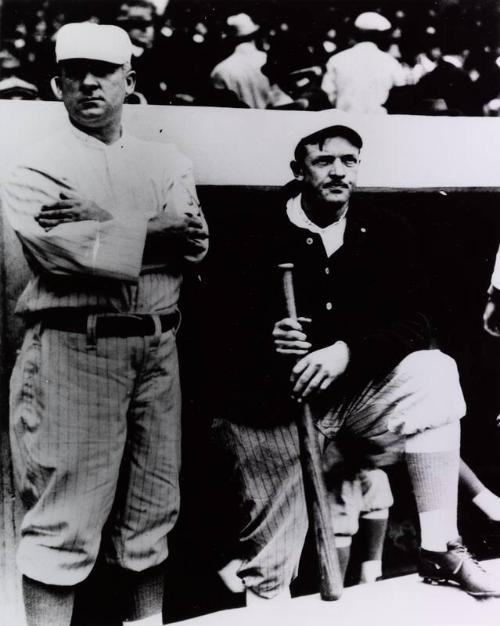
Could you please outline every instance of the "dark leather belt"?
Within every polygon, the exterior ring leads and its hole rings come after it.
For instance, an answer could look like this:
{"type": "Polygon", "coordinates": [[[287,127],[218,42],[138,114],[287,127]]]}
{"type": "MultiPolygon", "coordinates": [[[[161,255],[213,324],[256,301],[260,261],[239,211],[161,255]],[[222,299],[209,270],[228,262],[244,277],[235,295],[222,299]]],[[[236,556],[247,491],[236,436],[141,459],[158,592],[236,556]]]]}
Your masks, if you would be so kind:
{"type": "MultiPolygon", "coordinates": [[[[155,326],[154,317],[158,317],[162,333],[166,332],[177,326],[180,320],[180,313],[176,311],[171,313],[157,316],[145,314],[96,314],[95,337],[120,337],[147,336],[155,334],[155,326]]],[[[37,317],[36,321],[40,322],[43,327],[67,332],[88,333],[89,315],[77,312],[66,311],[62,313],[56,312],[37,317]]]]}

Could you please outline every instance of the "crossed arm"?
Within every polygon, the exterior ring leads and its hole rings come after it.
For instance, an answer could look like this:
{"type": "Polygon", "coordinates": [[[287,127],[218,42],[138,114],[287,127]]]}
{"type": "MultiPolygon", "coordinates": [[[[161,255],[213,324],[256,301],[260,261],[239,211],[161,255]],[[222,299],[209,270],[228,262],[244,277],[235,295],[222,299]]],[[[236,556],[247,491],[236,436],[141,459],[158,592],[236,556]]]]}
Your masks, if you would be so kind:
{"type": "Polygon", "coordinates": [[[197,200],[191,169],[182,162],[175,176],[170,175],[167,180],[163,202],[166,209],[150,219],[140,211],[129,211],[118,217],[112,214],[107,206],[98,204],[68,184],[67,180],[39,167],[24,165],[16,167],[2,189],[2,200],[8,220],[21,240],[28,256],[42,271],[59,275],[87,274],[129,281],[136,281],[145,265],[161,265],[174,259],[195,262],[201,260],[207,249],[207,228],[197,200]]]}
{"type": "MultiPolygon", "coordinates": [[[[203,249],[208,236],[207,229],[201,217],[189,212],[178,214],[173,214],[166,212],[161,213],[149,219],[147,225],[145,256],[149,253],[154,255],[153,248],[163,248],[163,244],[172,244],[184,254],[195,255],[203,249]]],[[[85,198],[76,192],[68,190],[60,193],[60,199],[53,203],[43,205],[34,219],[44,230],[49,231],[60,224],[90,220],[100,222],[105,222],[113,219],[113,215],[90,199],[85,198]]]]}

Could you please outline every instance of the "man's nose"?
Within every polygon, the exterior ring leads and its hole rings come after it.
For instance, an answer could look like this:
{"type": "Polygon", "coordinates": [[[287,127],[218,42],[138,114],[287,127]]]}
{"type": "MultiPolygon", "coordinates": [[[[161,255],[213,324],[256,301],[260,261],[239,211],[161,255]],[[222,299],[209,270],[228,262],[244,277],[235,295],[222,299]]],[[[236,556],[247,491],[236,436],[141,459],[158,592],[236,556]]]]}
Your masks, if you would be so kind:
{"type": "Polygon", "coordinates": [[[330,171],[330,175],[338,177],[342,177],[346,174],[345,173],[344,167],[342,161],[339,159],[334,159],[331,164],[330,171]]]}
{"type": "Polygon", "coordinates": [[[91,71],[87,71],[84,75],[82,79],[82,85],[88,86],[92,86],[97,85],[97,81],[96,77],[91,71]]]}

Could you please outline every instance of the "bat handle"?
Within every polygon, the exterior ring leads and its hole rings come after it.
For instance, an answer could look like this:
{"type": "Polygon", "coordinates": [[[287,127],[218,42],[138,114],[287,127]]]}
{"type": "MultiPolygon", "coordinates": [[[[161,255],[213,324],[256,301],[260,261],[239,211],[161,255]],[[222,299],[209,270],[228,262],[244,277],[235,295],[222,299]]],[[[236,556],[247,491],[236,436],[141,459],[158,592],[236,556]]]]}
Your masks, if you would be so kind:
{"type": "MultiPolygon", "coordinates": [[[[335,535],[328,497],[323,474],[320,448],[310,406],[304,402],[301,417],[297,422],[301,452],[300,456],[303,471],[305,492],[308,511],[313,526],[317,551],[320,577],[320,593],[322,600],[330,601],[336,600],[341,596],[343,587],[343,580],[335,544],[335,535]]],[[[294,263],[284,263],[277,266],[282,272],[283,289],[288,317],[297,319],[297,313],[294,293],[293,278],[294,263]]]]}
{"type": "Polygon", "coordinates": [[[293,280],[293,271],[294,267],[293,263],[284,263],[277,266],[282,272],[282,277],[283,291],[285,298],[287,313],[289,318],[297,319],[297,313],[294,293],[293,280]]]}

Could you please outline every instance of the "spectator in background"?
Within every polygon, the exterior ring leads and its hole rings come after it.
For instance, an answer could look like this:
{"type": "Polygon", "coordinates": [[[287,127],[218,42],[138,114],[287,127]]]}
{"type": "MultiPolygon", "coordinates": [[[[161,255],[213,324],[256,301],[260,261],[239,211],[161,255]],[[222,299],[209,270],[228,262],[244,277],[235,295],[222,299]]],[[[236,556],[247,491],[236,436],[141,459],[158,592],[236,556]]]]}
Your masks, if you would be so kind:
{"type": "Polygon", "coordinates": [[[227,24],[231,31],[230,36],[234,45],[234,50],[232,54],[215,66],[211,73],[211,78],[215,88],[221,90],[228,90],[234,93],[244,103],[251,108],[266,108],[270,101],[271,86],[268,79],[261,71],[262,66],[266,63],[267,57],[266,53],[258,48],[257,37],[261,29],[248,14],[241,13],[228,17],[227,24]]]}
{"type": "Polygon", "coordinates": [[[26,43],[27,62],[27,68],[31,77],[32,82],[36,82],[39,90],[41,99],[46,100],[53,100],[54,98],[50,85],[50,79],[57,74],[57,67],[55,59],[55,37],[58,30],[64,22],[65,17],[63,13],[58,13],[54,16],[46,15],[45,11],[39,10],[36,15],[33,25],[26,43]]]}
{"type": "Polygon", "coordinates": [[[37,99],[39,94],[37,86],[30,81],[26,65],[23,61],[24,54],[22,49],[17,49],[14,42],[6,42],[0,52],[0,99],[26,99],[30,100],[37,99]]]}
{"type": "Polygon", "coordinates": [[[442,51],[434,28],[429,25],[422,39],[422,48],[416,52],[413,65],[410,70],[410,83],[415,84],[419,82],[421,78],[435,69],[439,60],[442,56],[442,51]]]}
{"type": "Polygon", "coordinates": [[[0,99],[23,100],[33,100],[38,99],[39,94],[36,86],[22,79],[15,76],[5,78],[0,80],[0,99]]]}
{"type": "Polygon", "coordinates": [[[475,61],[475,68],[478,74],[475,86],[480,104],[483,108],[484,115],[499,115],[500,107],[500,57],[493,52],[484,51],[475,61]]]}
{"type": "Polygon", "coordinates": [[[272,86],[272,99],[269,108],[285,110],[302,110],[317,111],[330,108],[331,106],[327,96],[321,88],[323,72],[321,67],[310,50],[306,45],[296,41],[291,36],[287,36],[274,44],[268,54],[267,61],[262,70],[269,80],[272,86]]]}
{"type": "Polygon", "coordinates": [[[417,109],[414,113],[429,114],[438,113],[452,115],[481,115],[482,112],[478,94],[475,86],[464,67],[468,52],[457,42],[445,41],[443,48],[443,56],[438,59],[435,69],[421,78],[416,87],[417,109]]]}
{"type": "Polygon", "coordinates": [[[162,41],[157,35],[155,28],[156,6],[149,0],[127,0],[121,4],[116,21],[128,34],[132,43],[132,66],[136,73],[137,79],[135,94],[140,101],[152,104],[167,104],[169,99],[166,67],[168,56],[162,41]]]}
{"type": "Polygon", "coordinates": [[[386,113],[384,106],[393,87],[405,85],[406,81],[405,73],[401,65],[394,57],[380,49],[381,40],[391,30],[391,23],[382,15],[372,12],[367,12],[359,15],[354,22],[358,43],[348,49],[333,55],[327,63],[326,73],[323,82],[323,87],[333,106],[342,110],[357,113],[386,113]]]}

